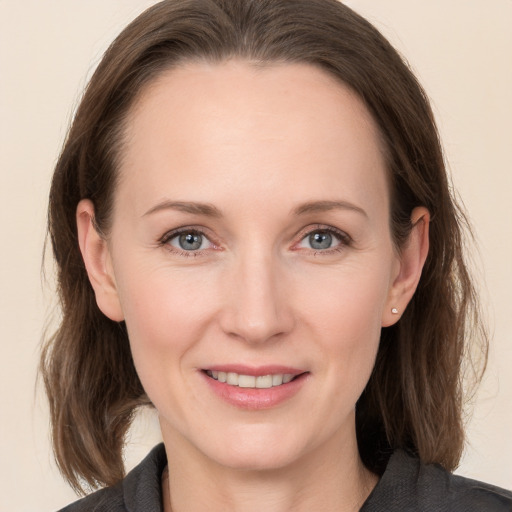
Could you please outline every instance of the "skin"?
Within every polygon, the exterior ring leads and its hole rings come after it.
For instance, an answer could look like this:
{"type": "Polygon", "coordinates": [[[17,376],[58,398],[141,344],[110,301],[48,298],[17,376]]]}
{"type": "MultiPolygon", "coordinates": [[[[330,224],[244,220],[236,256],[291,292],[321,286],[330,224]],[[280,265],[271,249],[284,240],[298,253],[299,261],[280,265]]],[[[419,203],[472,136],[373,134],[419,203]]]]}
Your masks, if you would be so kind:
{"type": "Polygon", "coordinates": [[[381,327],[396,322],[409,301],[417,285],[428,249],[428,211],[419,207],[412,212],[413,231],[404,247],[396,250],[389,228],[389,190],[377,129],[367,109],[353,92],[324,72],[307,64],[256,66],[248,62],[233,60],[219,64],[193,62],[162,75],[143,92],[128,119],[111,231],[105,240],[93,228],[94,207],[87,199],[78,204],[77,219],[81,250],[100,309],[111,319],[126,322],[136,368],[147,393],[157,409],[169,461],[169,483],[173,511],[249,511],[358,510],[378,480],[360,462],[355,434],[355,405],[370,376],[378,348],[381,327]],[[286,365],[308,372],[298,393],[270,409],[248,410],[227,403],[210,390],[202,369],[221,364],[286,365]],[[204,233],[199,251],[184,251],[174,233],[177,228],[204,233]],[[310,235],[330,232],[332,242],[327,249],[312,246],[310,235]],[[208,204],[209,209],[176,207],[169,202],[208,204]]]}

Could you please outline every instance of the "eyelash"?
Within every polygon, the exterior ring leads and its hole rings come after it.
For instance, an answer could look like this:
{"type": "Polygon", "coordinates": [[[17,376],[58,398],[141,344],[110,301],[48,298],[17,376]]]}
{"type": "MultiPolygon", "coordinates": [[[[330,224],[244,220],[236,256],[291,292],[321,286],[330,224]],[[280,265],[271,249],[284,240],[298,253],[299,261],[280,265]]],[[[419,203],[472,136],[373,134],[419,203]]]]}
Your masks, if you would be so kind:
{"type": "MultiPolygon", "coordinates": [[[[331,226],[319,225],[309,226],[300,233],[299,242],[293,245],[295,247],[308,237],[317,232],[327,233],[334,236],[339,242],[335,247],[322,250],[316,250],[312,249],[314,256],[321,255],[327,255],[343,251],[347,247],[352,246],[352,238],[346,233],[331,226]]],[[[196,257],[202,255],[206,249],[186,251],[170,245],[169,242],[175,238],[183,234],[188,234],[199,235],[207,239],[214,247],[218,248],[215,243],[210,240],[205,231],[199,228],[191,227],[184,227],[165,233],[158,242],[159,246],[165,247],[169,251],[179,256],[188,257],[196,257]]]]}
{"type": "Polygon", "coordinates": [[[170,231],[163,235],[159,241],[159,245],[165,248],[169,251],[180,256],[187,257],[196,257],[201,255],[205,250],[201,250],[187,251],[171,246],[169,242],[175,238],[183,234],[188,234],[199,235],[207,239],[210,243],[216,247],[216,244],[214,244],[203,230],[199,228],[189,227],[185,227],[170,231]]]}
{"type": "Polygon", "coordinates": [[[334,236],[339,242],[338,244],[330,248],[322,250],[316,250],[312,248],[310,250],[314,251],[313,256],[321,255],[328,255],[341,252],[352,245],[353,241],[351,237],[345,232],[331,226],[316,224],[318,225],[309,226],[300,233],[300,238],[298,244],[293,245],[296,246],[308,237],[317,232],[326,233],[334,236]]]}

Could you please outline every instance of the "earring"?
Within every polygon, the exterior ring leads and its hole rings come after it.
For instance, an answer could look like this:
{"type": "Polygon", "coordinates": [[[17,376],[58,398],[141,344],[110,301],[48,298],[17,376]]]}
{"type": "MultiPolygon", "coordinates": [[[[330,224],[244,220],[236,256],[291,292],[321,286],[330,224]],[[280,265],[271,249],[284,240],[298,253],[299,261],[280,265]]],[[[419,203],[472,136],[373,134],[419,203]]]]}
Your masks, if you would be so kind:
{"type": "Polygon", "coordinates": [[[391,310],[392,314],[398,314],[398,309],[395,307],[394,306],[391,310]]]}

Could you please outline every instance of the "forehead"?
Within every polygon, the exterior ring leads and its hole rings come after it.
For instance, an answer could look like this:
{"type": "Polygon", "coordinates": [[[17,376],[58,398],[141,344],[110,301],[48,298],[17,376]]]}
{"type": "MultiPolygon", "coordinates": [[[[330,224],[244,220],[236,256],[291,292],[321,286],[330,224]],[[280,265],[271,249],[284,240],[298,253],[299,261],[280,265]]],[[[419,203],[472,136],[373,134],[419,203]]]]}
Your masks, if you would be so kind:
{"type": "Polygon", "coordinates": [[[291,194],[295,188],[317,190],[328,195],[334,180],[344,182],[347,191],[362,197],[373,191],[381,194],[387,187],[379,134],[374,121],[362,101],[349,88],[325,71],[312,65],[295,63],[260,65],[241,60],[233,60],[221,63],[190,62],[162,74],[143,91],[128,117],[120,169],[121,177],[120,194],[132,194],[130,199],[136,207],[145,208],[143,201],[171,194],[173,189],[181,194],[194,194],[197,200],[209,200],[214,186],[221,183],[233,192],[252,186],[285,188],[291,194]]]}
{"type": "MultiPolygon", "coordinates": [[[[195,114],[204,119],[216,116],[219,120],[227,113],[240,114],[239,120],[269,117],[273,114],[284,113],[283,124],[300,119],[301,125],[322,118],[327,124],[332,120],[342,121],[351,130],[368,130],[378,137],[378,131],[372,118],[359,96],[340,80],[330,73],[316,65],[304,63],[261,63],[237,59],[232,59],[218,63],[204,61],[186,61],[175,68],[165,71],[143,88],[131,110],[128,133],[135,120],[143,122],[151,115],[158,115],[162,121],[163,107],[172,107],[174,120],[195,123],[195,114]],[[347,111],[350,111],[359,121],[348,126],[347,111]],[[186,116],[181,115],[186,109],[186,116]]],[[[250,127],[237,124],[237,129],[250,127]]],[[[199,130],[201,125],[193,125],[194,130],[199,130]]]]}

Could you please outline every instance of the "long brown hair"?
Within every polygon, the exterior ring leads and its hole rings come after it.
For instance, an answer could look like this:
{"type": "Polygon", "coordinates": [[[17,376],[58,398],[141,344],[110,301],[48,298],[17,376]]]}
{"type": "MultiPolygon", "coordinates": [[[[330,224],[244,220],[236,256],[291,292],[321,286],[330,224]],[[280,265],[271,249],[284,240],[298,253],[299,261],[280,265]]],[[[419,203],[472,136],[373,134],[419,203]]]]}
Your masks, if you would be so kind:
{"type": "Polygon", "coordinates": [[[391,186],[391,229],[398,249],[408,237],[412,208],[425,205],[431,213],[430,250],[416,294],[397,325],[383,329],[375,369],[357,405],[356,421],[360,454],[367,467],[381,473],[393,449],[401,446],[428,462],[438,462],[450,471],[458,464],[463,446],[463,358],[472,338],[478,339],[486,351],[486,337],[479,318],[475,293],[463,256],[462,232],[466,222],[451,193],[434,119],[427,97],[407,65],[387,41],[370,23],[336,0],[166,0],[148,9],[124,30],[107,51],[87,87],[56,166],[50,193],[48,227],[57,267],[63,321],[55,334],[46,342],[41,359],[41,370],[49,397],[54,448],[60,470],[73,487],[80,490],[83,482],[93,485],[111,485],[123,477],[122,451],[125,435],[137,407],[149,403],[133,365],[124,324],[111,321],[98,310],[78,246],[75,213],[78,202],[87,197],[94,203],[97,229],[109,233],[118,159],[122,151],[124,120],[142,89],[159,74],[187,60],[200,59],[217,62],[236,57],[261,63],[284,62],[307,62],[334,75],[362,98],[380,128],[391,186]]]}

